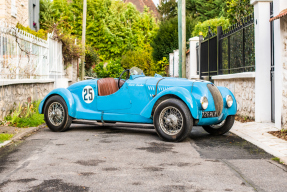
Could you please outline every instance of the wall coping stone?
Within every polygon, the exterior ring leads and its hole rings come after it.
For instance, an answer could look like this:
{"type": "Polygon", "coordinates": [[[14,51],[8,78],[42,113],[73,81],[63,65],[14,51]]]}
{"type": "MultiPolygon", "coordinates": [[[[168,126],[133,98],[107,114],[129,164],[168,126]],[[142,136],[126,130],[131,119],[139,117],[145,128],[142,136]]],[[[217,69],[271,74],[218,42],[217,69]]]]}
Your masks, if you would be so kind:
{"type": "Polygon", "coordinates": [[[222,75],[212,76],[212,79],[216,80],[225,79],[234,79],[249,78],[255,78],[255,72],[245,72],[241,73],[237,73],[233,74],[222,75]]]}
{"type": "Polygon", "coordinates": [[[0,80],[0,86],[3,86],[17,84],[25,84],[40,83],[46,83],[55,82],[55,80],[53,79],[15,79],[11,80],[7,79],[8,80],[4,79],[6,80],[0,80]]]}
{"type": "Polygon", "coordinates": [[[272,2],[274,0],[251,0],[250,3],[250,4],[254,5],[259,2],[272,2]]]}
{"type": "Polygon", "coordinates": [[[192,75],[191,74],[190,79],[200,79],[199,75],[192,75]]]}

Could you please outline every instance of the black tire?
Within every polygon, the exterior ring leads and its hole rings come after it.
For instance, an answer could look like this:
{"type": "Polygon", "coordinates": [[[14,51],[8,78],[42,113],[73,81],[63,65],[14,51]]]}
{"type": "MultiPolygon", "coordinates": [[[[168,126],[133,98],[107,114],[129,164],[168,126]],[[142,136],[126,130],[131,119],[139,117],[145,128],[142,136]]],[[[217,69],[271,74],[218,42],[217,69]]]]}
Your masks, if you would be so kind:
{"type": "Polygon", "coordinates": [[[68,130],[72,122],[73,118],[69,116],[68,111],[68,109],[65,100],[60,96],[56,95],[51,97],[47,100],[47,101],[44,108],[44,118],[46,123],[50,130],[54,131],[55,132],[62,132],[68,130]],[[58,124],[54,124],[56,123],[51,121],[54,121],[50,119],[48,115],[48,111],[50,106],[56,104],[59,106],[61,105],[62,107],[63,108],[59,107],[64,111],[59,114],[63,115],[63,120],[58,124]]]}
{"type": "Polygon", "coordinates": [[[227,116],[227,117],[224,124],[222,125],[218,128],[214,128],[211,126],[202,126],[205,131],[213,135],[222,135],[226,133],[231,129],[233,125],[235,120],[235,116],[233,115],[229,116],[227,116]]]}
{"type": "MultiPolygon", "coordinates": [[[[156,108],[153,117],[155,129],[160,138],[167,141],[174,142],[178,142],[184,140],[190,133],[192,129],[193,125],[193,119],[191,115],[190,111],[184,102],[180,101],[182,100],[171,98],[173,99],[168,99],[161,102],[156,108]],[[168,121],[172,124],[177,121],[182,118],[182,125],[181,125],[179,130],[178,131],[177,129],[175,133],[170,133],[169,131],[162,127],[160,121],[161,121],[163,122],[161,123],[166,125],[167,120],[163,120],[165,118],[167,119],[167,117],[163,115],[164,114],[168,114],[168,113],[164,113],[171,108],[176,111],[180,114],[176,120],[176,121],[168,121]],[[161,116],[161,112],[163,116],[164,118],[159,117],[161,116]]],[[[167,126],[167,129],[170,129],[170,126],[167,126]]],[[[170,112],[168,117],[172,114],[170,112]]]]}

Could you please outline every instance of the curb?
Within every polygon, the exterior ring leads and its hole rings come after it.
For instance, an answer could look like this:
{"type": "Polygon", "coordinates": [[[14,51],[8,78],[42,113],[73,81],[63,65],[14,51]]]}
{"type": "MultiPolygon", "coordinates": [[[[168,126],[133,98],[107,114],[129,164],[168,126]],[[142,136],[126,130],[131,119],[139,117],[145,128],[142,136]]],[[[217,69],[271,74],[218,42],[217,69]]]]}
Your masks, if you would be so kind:
{"type": "MultiPolygon", "coordinates": [[[[283,152],[279,150],[274,146],[278,146],[280,143],[284,143],[285,146],[287,146],[286,143],[287,145],[286,141],[280,139],[272,135],[265,131],[259,132],[254,134],[254,132],[249,132],[245,129],[240,129],[241,123],[237,123],[237,127],[234,127],[234,129],[231,129],[230,132],[236,135],[253,144],[262,149],[268,153],[274,156],[279,158],[281,162],[283,162],[286,166],[287,164],[287,158],[286,153],[283,152]],[[265,138],[263,139],[258,139],[260,138],[256,137],[256,134],[260,135],[261,136],[265,138]]],[[[258,123],[258,125],[265,125],[262,123],[258,123]]]]}
{"type": "Polygon", "coordinates": [[[14,141],[16,141],[20,140],[24,137],[30,134],[39,130],[41,125],[37,127],[24,128],[26,129],[26,130],[22,132],[17,134],[10,140],[3,142],[5,143],[0,144],[0,148],[4,147],[5,146],[14,141]]]}

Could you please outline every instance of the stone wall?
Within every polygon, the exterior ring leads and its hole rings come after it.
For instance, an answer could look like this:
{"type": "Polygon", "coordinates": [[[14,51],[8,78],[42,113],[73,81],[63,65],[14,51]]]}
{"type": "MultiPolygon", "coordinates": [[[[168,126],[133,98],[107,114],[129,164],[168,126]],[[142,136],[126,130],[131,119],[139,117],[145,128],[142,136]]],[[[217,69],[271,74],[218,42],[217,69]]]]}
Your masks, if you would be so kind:
{"type": "Polygon", "coordinates": [[[42,100],[48,93],[54,89],[54,82],[52,81],[44,81],[46,82],[36,83],[38,82],[32,83],[21,83],[15,84],[0,82],[0,120],[4,120],[3,119],[14,107],[19,105],[19,103],[22,103],[30,101],[42,100]]]}
{"type": "Polygon", "coordinates": [[[235,97],[237,102],[237,107],[238,109],[237,114],[243,116],[247,116],[253,118],[255,118],[255,78],[242,78],[238,79],[219,79],[214,80],[214,84],[218,86],[222,86],[226,87],[231,90],[235,97]]]}
{"type": "Polygon", "coordinates": [[[28,0],[15,0],[15,4],[17,8],[17,13],[16,17],[12,16],[11,13],[11,0],[0,0],[0,20],[4,21],[9,24],[16,25],[18,22],[25,26],[28,26],[29,21],[28,16],[28,0]]]}
{"type": "Polygon", "coordinates": [[[287,18],[286,16],[282,18],[281,17],[280,26],[281,24],[282,40],[283,38],[282,45],[282,53],[283,71],[282,96],[282,104],[281,119],[282,127],[283,129],[287,129],[287,18]]]}
{"type": "Polygon", "coordinates": [[[77,82],[78,80],[78,74],[76,73],[78,73],[77,69],[78,71],[77,67],[79,62],[77,59],[73,59],[75,60],[72,60],[70,63],[64,64],[68,66],[66,70],[66,76],[69,80],[69,86],[77,82]]]}

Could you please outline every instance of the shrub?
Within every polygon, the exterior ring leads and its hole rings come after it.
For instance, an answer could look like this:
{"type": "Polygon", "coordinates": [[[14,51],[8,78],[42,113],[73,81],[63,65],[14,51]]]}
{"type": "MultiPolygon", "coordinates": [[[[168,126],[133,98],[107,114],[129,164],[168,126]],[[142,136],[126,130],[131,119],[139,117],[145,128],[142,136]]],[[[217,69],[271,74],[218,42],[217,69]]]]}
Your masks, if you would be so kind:
{"type": "Polygon", "coordinates": [[[165,76],[167,75],[169,62],[166,57],[163,57],[163,59],[159,61],[158,61],[156,65],[154,65],[154,69],[152,70],[156,71],[156,73],[160,75],[165,76]]]}
{"type": "Polygon", "coordinates": [[[10,126],[23,127],[33,127],[38,126],[44,123],[45,123],[43,114],[39,114],[38,108],[40,103],[40,101],[36,101],[32,103],[25,103],[24,105],[20,104],[18,106],[11,114],[6,117],[5,118],[6,121],[10,123],[9,124],[10,126]]]}
{"type": "Polygon", "coordinates": [[[17,23],[16,28],[20,29],[34,35],[35,36],[45,40],[47,40],[47,31],[46,31],[42,29],[38,30],[37,32],[31,29],[27,26],[28,27],[25,27],[19,23],[17,23]]]}
{"type": "Polygon", "coordinates": [[[154,63],[152,56],[152,48],[149,46],[147,46],[145,50],[135,51],[129,51],[124,55],[122,57],[121,63],[123,68],[128,69],[129,69],[132,67],[137,67],[143,70],[146,75],[154,75],[155,71],[154,73],[153,68],[152,70],[154,63]]]}
{"type": "Polygon", "coordinates": [[[217,26],[222,26],[223,31],[224,30],[228,28],[230,24],[228,19],[224,18],[225,17],[221,17],[219,18],[212,19],[202,22],[202,23],[200,22],[196,25],[193,32],[192,33],[193,36],[197,36],[202,33],[203,37],[206,37],[210,26],[212,32],[215,33],[217,33],[217,26]]]}
{"type": "Polygon", "coordinates": [[[96,66],[94,70],[94,71],[97,75],[98,78],[103,78],[107,77],[118,78],[123,71],[125,69],[121,67],[120,59],[114,59],[116,60],[111,60],[107,63],[101,62],[98,64],[96,66]]]}

